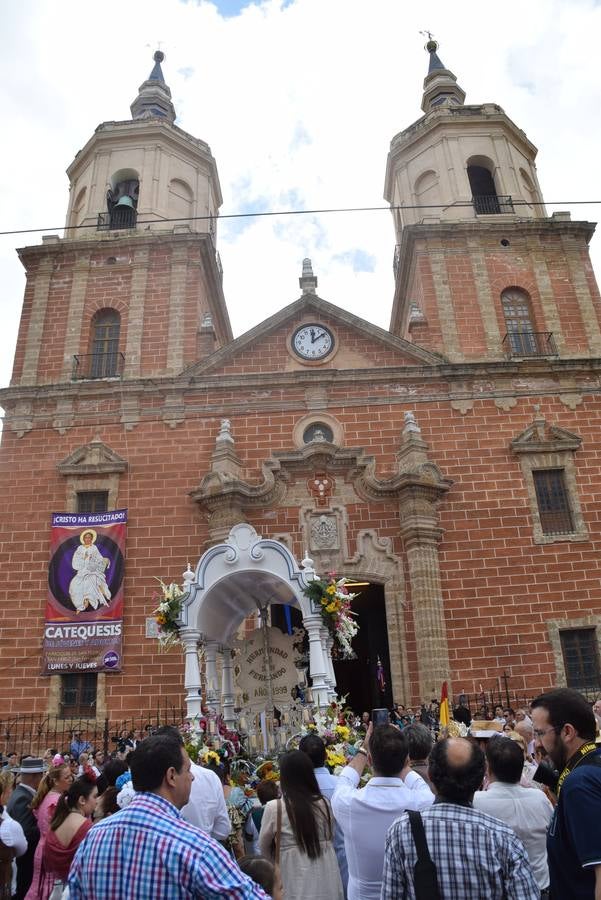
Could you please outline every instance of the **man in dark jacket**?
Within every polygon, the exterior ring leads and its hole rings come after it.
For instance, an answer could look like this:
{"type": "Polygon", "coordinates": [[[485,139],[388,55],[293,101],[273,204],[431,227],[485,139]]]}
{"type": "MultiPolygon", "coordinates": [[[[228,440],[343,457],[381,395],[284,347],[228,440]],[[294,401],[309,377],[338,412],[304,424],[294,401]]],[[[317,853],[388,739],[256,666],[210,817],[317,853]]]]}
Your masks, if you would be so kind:
{"type": "Polygon", "coordinates": [[[7,805],[7,813],[22,826],[28,845],[26,853],[16,859],[17,871],[17,889],[13,900],[24,900],[26,894],[30,887],[33,876],[33,865],[34,855],[40,836],[39,831],[35,817],[30,807],[31,802],[36,793],[45,770],[42,758],[25,757],[22,761],[19,770],[20,782],[14,791],[7,805]]]}

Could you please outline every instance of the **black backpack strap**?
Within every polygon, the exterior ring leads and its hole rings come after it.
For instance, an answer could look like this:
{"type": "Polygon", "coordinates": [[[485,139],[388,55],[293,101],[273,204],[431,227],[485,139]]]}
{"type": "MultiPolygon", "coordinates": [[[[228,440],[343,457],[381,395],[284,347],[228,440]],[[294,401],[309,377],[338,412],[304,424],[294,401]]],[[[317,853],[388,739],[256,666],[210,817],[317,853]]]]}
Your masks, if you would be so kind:
{"type": "Polygon", "coordinates": [[[430,855],[422,819],[420,813],[416,811],[408,810],[408,814],[413,838],[417,852],[417,860],[414,870],[414,884],[416,900],[441,900],[438,883],[436,867],[430,855]]]}

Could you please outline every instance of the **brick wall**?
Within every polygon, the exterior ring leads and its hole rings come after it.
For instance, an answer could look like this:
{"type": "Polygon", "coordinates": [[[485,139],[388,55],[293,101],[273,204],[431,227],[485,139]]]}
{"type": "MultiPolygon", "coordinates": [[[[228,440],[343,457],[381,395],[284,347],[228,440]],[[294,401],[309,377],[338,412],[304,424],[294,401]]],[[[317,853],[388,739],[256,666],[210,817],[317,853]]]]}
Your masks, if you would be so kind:
{"type": "MultiPolygon", "coordinates": [[[[523,397],[509,413],[498,409],[491,400],[475,401],[473,410],[463,415],[444,401],[409,403],[397,397],[373,407],[349,389],[347,401],[328,404],[328,412],[343,424],[346,446],[360,446],[375,457],[379,476],[391,471],[406,408],[414,408],[433,461],[455,482],[440,510],[444,535],[439,549],[453,685],[471,693],[482,683],[490,685],[506,670],[514,687],[531,694],[556,680],[546,621],[601,613],[599,508],[601,497],[601,457],[596,438],[601,424],[601,402],[591,394],[574,412],[553,397],[523,397]],[[521,469],[508,444],[532,421],[534,401],[548,420],[583,436],[583,449],[576,453],[577,482],[590,540],[583,543],[560,542],[542,546],[533,544],[531,515],[521,469]]],[[[179,651],[159,655],[154,641],[144,638],[145,619],[154,607],[155,575],[179,581],[187,563],[198,561],[208,536],[205,520],[187,496],[210,466],[210,456],[219,427],[219,415],[198,415],[198,397],[189,394],[187,419],[174,430],[157,417],[145,419],[129,433],[113,421],[100,428],[101,439],[129,462],[128,472],[121,477],[118,504],[129,508],[125,602],[124,672],[106,677],[107,706],[113,714],[129,714],[163,697],[182,695],[183,665],[179,651]]],[[[1,590],[0,673],[0,711],[44,710],[48,680],[38,676],[46,584],[49,514],[65,507],[65,484],[56,471],[56,463],[100,432],[98,426],[75,427],[62,436],[47,425],[18,438],[7,429],[3,436],[1,482],[7,503],[0,538],[0,563],[5,574],[1,590]]],[[[237,448],[248,478],[258,480],[262,462],[273,452],[292,449],[292,425],[308,411],[300,402],[285,412],[256,408],[230,415],[237,448]]],[[[396,504],[356,501],[347,503],[349,548],[352,554],[359,529],[371,528],[392,539],[394,551],[403,559],[396,504]]],[[[248,518],[260,534],[290,533],[294,539],[293,551],[299,559],[304,553],[298,507],[284,502],[280,508],[259,510],[248,518]]],[[[411,585],[406,583],[408,606],[405,616],[407,659],[412,686],[416,684],[419,637],[412,630],[411,585]]],[[[242,387],[236,396],[238,410],[258,404],[242,387]]],[[[227,409],[227,402],[217,385],[206,401],[227,409]]],[[[311,469],[297,475],[302,483],[311,469]]]]}

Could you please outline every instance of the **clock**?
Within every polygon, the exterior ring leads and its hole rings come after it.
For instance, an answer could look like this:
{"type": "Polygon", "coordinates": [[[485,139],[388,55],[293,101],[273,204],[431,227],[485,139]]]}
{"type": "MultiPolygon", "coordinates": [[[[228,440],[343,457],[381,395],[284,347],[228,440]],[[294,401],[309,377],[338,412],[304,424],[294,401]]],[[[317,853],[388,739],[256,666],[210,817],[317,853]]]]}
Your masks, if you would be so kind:
{"type": "Polygon", "coordinates": [[[321,360],[328,356],[334,348],[334,337],[331,331],[325,326],[315,323],[307,323],[298,327],[292,335],[291,344],[293,350],[301,359],[308,360],[321,360]]]}

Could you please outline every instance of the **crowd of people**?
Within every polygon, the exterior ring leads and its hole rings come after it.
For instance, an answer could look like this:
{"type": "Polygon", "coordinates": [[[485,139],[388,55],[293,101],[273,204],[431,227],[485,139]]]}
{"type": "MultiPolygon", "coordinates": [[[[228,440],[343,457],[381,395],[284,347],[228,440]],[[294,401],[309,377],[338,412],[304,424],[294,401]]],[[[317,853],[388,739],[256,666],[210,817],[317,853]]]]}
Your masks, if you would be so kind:
{"type": "Polygon", "coordinates": [[[537,697],[529,706],[516,710],[497,708],[492,716],[474,721],[466,704],[459,702],[448,725],[439,723],[438,710],[423,707],[419,715],[395,706],[388,724],[373,723],[365,713],[358,722],[362,736],[343,765],[332,772],[324,739],[311,727],[293,748],[262,769],[263,778],[252,791],[231,783],[228,762],[217,757],[202,766],[190,760],[181,732],[170,725],[138,738],[123,735],[110,759],[92,749],[80,734],[74,734],[69,755],[49,749],[44,758],[7,756],[0,777],[0,897],[21,900],[131,900],[197,898],[273,898],[277,900],[438,900],[601,899],[601,838],[597,824],[601,806],[601,750],[599,732],[601,701],[593,705],[573,689],[557,689],[537,697]]]}

